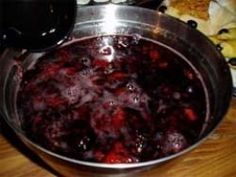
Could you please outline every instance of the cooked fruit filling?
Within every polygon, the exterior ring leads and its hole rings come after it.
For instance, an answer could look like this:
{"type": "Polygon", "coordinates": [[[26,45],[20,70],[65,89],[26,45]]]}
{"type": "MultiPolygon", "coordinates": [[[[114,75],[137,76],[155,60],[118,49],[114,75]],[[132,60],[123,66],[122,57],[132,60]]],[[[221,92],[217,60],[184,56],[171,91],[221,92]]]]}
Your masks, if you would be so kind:
{"type": "Polygon", "coordinates": [[[22,120],[22,124],[27,136],[35,142],[50,150],[62,155],[85,161],[108,163],[133,163],[153,160],[179,152],[191,145],[197,140],[206,116],[206,97],[200,75],[182,58],[172,50],[158,43],[136,36],[120,36],[101,36],[80,40],[44,55],[40,58],[33,68],[24,73],[18,96],[17,106],[19,114],[22,120]]]}

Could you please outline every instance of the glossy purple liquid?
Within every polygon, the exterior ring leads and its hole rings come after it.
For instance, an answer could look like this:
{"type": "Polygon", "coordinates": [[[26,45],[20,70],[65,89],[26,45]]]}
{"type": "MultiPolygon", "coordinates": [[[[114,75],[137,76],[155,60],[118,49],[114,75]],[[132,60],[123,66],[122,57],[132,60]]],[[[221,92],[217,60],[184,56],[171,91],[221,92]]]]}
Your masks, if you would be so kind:
{"type": "Polygon", "coordinates": [[[63,155],[74,158],[87,161],[110,163],[129,163],[147,161],[170,155],[179,152],[192,144],[197,140],[206,116],[206,106],[204,90],[201,82],[194,70],[179,56],[170,50],[154,42],[134,36],[102,36],[81,40],[47,54],[41,58],[32,70],[28,70],[24,75],[18,95],[18,107],[19,113],[23,120],[23,128],[29,138],[46,148],[63,155]]]}

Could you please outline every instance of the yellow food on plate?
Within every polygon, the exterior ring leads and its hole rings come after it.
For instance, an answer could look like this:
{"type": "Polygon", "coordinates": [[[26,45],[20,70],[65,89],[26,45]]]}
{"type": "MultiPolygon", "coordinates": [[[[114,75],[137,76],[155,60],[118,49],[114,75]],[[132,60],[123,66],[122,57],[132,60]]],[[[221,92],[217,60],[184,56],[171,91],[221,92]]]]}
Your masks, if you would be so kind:
{"type": "Polygon", "coordinates": [[[165,13],[175,17],[187,23],[192,27],[196,28],[207,36],[215,43],[218,48],[222,48],[221,51],[225,58],[235,58],[236,56],[236,10],[236,0],[166,0],[162,3],[168,8],[165,13]]]}
{"type": "Polygon", "coordinates": [[[236,0],[214,0],[219,4],[224,8],[225,8],[233,14],[236,15],[236,0]]]}
{"type": "Polygon", "coordinates": [[[220,43],[220,47],[223,49],[221,51],[223,55],[227,58],[232,58],[236,57],[236,40],[226,40],[228,41],[224,41],[220,43]]]}
{"type": "Polygon", "coordinates": [[[194,17],[206,20],[209,18],[208,7],[209,9],[210,0],[177,0],[173,0],[168,3],[170,3],[170,7],[172,7],[178,11],[179,15],[187,14],[185,13],[188,12],[188,14],[194,17]]]}
{"type": "Polygon", "coordinates": [[[224,28],[218,32],[218,34],[211,36],[208,37],[213,41],[213,42],[216,46],[220,48],[223,55],[227,58],[235,58],[236,56],[236,28],[224,28]]]}

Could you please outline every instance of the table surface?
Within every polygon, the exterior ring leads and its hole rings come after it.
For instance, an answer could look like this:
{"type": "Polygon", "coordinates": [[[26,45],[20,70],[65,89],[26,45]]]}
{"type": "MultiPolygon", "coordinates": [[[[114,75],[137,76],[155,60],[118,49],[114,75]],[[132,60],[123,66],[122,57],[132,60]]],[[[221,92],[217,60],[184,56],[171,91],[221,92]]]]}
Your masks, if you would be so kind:
{"type": "MultiPolygon", "coordinates": [[[[233,99],[229,110],[223,121],[213,134],[203,143],[192,151],[163,165],[141,174],[142,177],[165,177],[236,177],[236,99],[233,99]]],[[[32,173],[34,177],[52,177],[59,176],[46,165],[36,156],[25,147],[3,122],[1,126],[0,145],[0,177],[32,177],[32,173]]]]}

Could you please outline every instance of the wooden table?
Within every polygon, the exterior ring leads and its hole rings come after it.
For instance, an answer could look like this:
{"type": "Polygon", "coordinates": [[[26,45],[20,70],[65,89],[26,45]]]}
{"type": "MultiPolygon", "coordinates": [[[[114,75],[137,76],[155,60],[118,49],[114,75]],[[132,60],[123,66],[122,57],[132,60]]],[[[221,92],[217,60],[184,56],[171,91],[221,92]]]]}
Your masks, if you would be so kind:
{"type": "MultiPolygon", "coordinates": [[[[202,144],[192,151],[179,158],[171,161],[161,166],[141,174],[142,177],[236,177],[236,99],[234,99],[227,115],[222,123],[212,135],[202,144]]],[[[10,129],[3,124],[2,127],[2,135],[0,135],[0,177],[53,177],[58,175],[42,162],[23,145],[10,130],[10,129]]]]}

